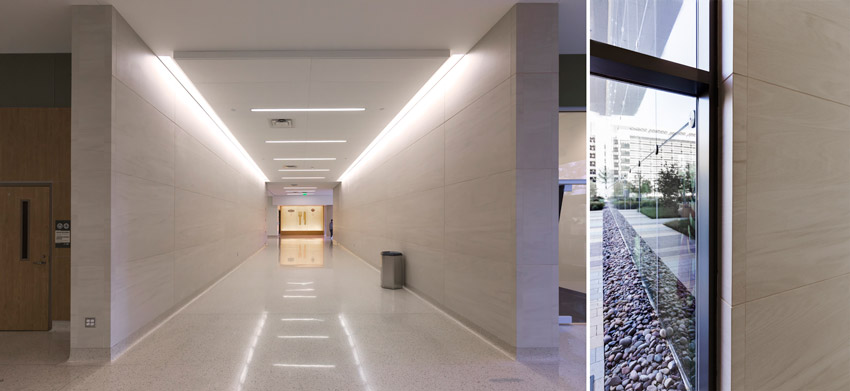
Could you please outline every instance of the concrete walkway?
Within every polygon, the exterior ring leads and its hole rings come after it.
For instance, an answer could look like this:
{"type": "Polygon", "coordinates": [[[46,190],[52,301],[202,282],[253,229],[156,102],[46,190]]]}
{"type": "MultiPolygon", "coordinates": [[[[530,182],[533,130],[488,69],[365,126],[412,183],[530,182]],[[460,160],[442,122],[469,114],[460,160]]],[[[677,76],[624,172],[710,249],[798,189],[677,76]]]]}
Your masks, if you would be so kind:
{"type": "Polygon", "coordinates": [[[636,210],[619,210],[622,215],[650,247],[654,251],[692,294],[693,294],[696,280],[696,242],[675,230],[664,225],[670,221],[679,220],[679,218],[670,218],[652,219],[636,210]]]}

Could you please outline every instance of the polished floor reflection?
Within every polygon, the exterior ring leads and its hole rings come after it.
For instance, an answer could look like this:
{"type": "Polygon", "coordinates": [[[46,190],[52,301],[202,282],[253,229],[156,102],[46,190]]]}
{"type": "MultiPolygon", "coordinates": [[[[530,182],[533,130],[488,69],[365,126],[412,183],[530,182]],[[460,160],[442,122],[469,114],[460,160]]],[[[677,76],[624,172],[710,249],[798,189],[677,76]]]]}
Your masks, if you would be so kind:
{"type": "Polygon", "coordinates": [[[323,240],[308,242],[309,250],[286,240],[272,242],[199,298],[111,364],[98,366],[63,364],[35,360],[0,360],[0,389],[59,390],[453,390],[584,390],[584,326],[562,327],[562,363],[529,365],[515,362],[407,291],[380,289],[378,273],[350,253],[323,240]],[[321,253],[322,267],[290,267],[281,261],[289,258],[291,250],[308,257],[292,262],[300,264],[321,253]]]}
{"type": "Polygon", "coordinates": [[[305,236],[303,237],[289,237],[278,241],[279,253],[279,262],[281,266],[304,267],[322,267],[324,263],[324,248],[323,244],[324,240],[322,236],[305,236]]]}

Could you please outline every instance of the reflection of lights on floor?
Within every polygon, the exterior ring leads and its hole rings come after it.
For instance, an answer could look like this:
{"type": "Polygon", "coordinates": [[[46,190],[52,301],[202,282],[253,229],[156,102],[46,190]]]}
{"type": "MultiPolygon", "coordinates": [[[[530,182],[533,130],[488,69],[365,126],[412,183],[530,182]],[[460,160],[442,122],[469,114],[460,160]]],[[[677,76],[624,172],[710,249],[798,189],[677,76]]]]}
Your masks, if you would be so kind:
{"type": "Polygon", "coordinates": [[[278,367],[282,367],[303,368],[334,368],[337,366],[333,365],[313,364],[273,364],[273,366],[278,367]]]}
{"type": "Polygon", "coordinates": [[[367,391],[371,391],[359,358],[355,344],[354,339],[342,314],[338,316],[340,322],[347,337],[349,345],[351,348],[352,354],[356,365],[362,382],[366,388],[367,391]]]}
{"type": "Polygon", "coordinates": [[[322,322],[325,320],[314,318],[282,318],[281,321],[317,321],[322,322]]]}
{"type": "Polygon", "coordinates": [[[310,285],[314,283],[312,282],[287,282],[287,284],[294,285],[310,285]]]}
{"type": "Polygon", "coordinates": [[[247,376],[248,369],[253,358],[254,351],[260,335],[264,327],[268,312],[264,311],[255,329],[247,356],[241,372],[239,385],[237,389],[241,390],[247,376]]]}
{"type": "Polygon", "coordinates": [[[330,337],[328,336],[277,336],[277,338],[284,339],[327,339],[330,337]]]}
{"type": "Polygon", "coordinates": [[[285,295],[282,297],[287,298],[315,298],[318,296],[314,296],[296,295],[285,295]]]}
{"type": "Polygon", "coordinates": [[[313,291],[316,289],[310,288],[304,288],[300,289],[286,289],[287,292],[300,292],[309,291],[313,291]]]}

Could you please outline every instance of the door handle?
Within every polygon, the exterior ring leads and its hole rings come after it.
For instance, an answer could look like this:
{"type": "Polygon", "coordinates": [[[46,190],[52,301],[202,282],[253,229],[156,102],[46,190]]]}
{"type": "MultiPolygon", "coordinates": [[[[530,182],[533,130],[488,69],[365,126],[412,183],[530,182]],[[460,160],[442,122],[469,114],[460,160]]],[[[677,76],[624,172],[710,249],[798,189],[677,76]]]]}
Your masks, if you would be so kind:
{"type": "Polygon", "coordinates": [[[47,257],[46,255],[42,255],[41,259],[43,260],[39,261],[33,261],[33,264],[40,265],[46,264],[47,263],[46,259],[47,257]]]}

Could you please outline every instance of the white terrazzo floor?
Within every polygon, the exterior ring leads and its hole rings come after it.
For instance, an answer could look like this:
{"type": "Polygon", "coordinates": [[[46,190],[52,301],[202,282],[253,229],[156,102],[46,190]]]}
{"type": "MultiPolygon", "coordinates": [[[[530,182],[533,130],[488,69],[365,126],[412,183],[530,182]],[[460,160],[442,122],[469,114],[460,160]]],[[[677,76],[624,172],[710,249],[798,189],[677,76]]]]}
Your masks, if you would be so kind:
{"type": "Polygon", "coordinates": [[[585,326],[561,326],[561,364],[524,364],[512,360],[405,290],[381,290],[378,273],[350,253],[323,240],[283,239],[282,246],[276,239],[199,298],[112,363],[104,365],[75,365],[62,362],[67,355],[67,329],[48,333],[0,333],[0,390],[459,390],[585,390],[585,326]]]}

